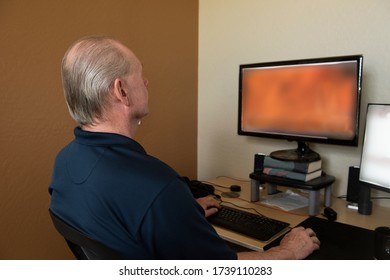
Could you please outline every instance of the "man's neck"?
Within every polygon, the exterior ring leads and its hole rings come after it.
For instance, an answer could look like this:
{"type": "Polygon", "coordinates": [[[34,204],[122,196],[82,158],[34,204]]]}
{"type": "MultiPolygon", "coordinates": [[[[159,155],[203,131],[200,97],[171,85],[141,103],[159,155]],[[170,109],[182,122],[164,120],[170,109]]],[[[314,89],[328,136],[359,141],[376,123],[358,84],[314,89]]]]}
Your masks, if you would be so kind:
{"type": "Polygon", "coordinates": [[[93,132],[100,132],[113,133],[125,136],[132,139],[134,138],[139,124],[139,120],[133,120],[131,124],[120,124],[118,123],[114,124],[108,121],[102,122],[95,122],[95,124],[87,125],[82,125],[81,128],[83,130],[93,132]]]}

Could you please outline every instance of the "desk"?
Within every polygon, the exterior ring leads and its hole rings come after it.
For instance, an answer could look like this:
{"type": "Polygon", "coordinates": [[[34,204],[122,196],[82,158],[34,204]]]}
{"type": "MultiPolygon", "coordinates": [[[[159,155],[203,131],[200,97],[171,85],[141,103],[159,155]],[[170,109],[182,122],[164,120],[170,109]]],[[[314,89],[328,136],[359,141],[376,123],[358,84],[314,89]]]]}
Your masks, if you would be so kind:
{"type": "MultiPolygon", "coordinates": [[[[222,197],[223,201],[233,203],[241,207],[248,208],[254,208],[261,213],[269,217],[283,221],[288,222],[292,228],[294,227],[303,221],[308,217],[307,212],[308,210],[304,208],[288,212],[267,206],[261,204],[261,201],[257,202],[250,202],[250,181],[243,181],[225,177],[219,177],[219,178],[207,181],[215,185],[216,194],[227,191],[226,187],[229,187],[234,184],[241,186],[240,198],[228,198],[222,197]]],[[[390,225],[390,209],[382,206],[374,205],[372,215],[361,215],[355,210],[347,208],[345,199],[333,198],[331,206],[337,213],[337,221],[343,223],[373,230],[374,229],[379,226],[390,225]]],[[[248,248],[257,251],[263,251],[263,247],[270,242],[265,243],[219,227],[215,227],[218,234],[224,239],[228,241],[248,248]]],[[[278,237],[277,235],[274,239],[278,237]]]]}

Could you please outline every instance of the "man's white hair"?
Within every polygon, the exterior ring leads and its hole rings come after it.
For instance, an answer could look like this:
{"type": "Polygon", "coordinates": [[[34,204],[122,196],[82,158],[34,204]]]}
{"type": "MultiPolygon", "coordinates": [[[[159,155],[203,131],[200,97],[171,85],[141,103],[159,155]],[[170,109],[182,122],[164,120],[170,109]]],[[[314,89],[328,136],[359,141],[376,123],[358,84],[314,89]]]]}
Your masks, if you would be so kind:
{"type": "Polygon", "coordinates": [[[122,78],[130,73],[131,63],[124,53],[118,46],[119,42],[109,37],[86,37],[75,42],[68,50],[64,56],[61,68],[62,80],[65,98],[72,118],[80,125],[85,125],[92,124],[97,120],[104,120],[104,109],[107,104],[109,93],[113,86],[115,79],[122,78]]]}

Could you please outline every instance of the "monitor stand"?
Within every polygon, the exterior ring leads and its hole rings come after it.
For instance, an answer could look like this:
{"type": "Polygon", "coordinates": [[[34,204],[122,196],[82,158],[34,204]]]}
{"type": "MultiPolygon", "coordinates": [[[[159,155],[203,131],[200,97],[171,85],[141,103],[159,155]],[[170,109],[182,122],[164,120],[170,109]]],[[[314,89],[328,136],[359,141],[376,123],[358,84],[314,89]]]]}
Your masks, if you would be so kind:
{"type": "Polygon", "coordinates": [[[287,161],[304,162],[312,162],[320,160],[321,158],[319,154],[310,149],[307,143],[301,141],[297,141],[298,146],[296,149],[275,151],[270,154],[271,157],[275,159],[287,161]]]}

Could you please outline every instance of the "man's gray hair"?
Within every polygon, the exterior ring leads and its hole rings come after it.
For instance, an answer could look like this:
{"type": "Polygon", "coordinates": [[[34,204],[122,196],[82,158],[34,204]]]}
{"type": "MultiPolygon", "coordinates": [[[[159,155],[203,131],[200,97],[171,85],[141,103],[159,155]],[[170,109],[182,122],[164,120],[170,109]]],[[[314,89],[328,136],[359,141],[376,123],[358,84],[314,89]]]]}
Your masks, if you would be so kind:
{"type": "Polygon", "coordinates": [[[92,124],[97,120],[104,120],[104,109],[107,104],[109,93],[113,86],[115,79],[123,77],[130,73],[130,61],[118,46],[119,42],[111,38],[105,37],[88,37],[78,41],[71,46],[66,53],[62,61],[61,73],[65,98],[72,118],[80,125],[92,124]]]}

